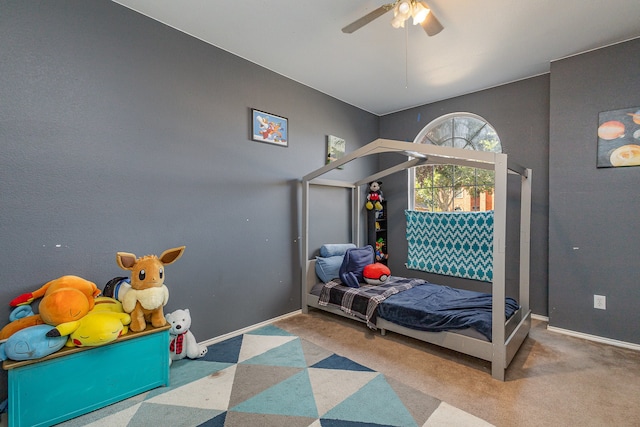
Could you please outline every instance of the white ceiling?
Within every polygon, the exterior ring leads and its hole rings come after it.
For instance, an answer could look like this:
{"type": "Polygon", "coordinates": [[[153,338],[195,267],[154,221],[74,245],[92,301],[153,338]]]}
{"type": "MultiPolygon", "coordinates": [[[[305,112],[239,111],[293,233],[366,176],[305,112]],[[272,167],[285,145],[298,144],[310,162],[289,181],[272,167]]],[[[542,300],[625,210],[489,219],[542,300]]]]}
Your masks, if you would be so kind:
{"type": "Polygon", "coordinates": [[[390,12],[352,34],[342,34],[341,28],[390,0],[113,0],[121,4],[238,56],[362,109],[380,115],[480,90],[548,72],[551,61],[640,36],[640,0],[425,0],[445,28],[441,33],[429,38],[421,27],[410,25],[405,29],[395,29],[389,24],[394,13],[390,12]]]}

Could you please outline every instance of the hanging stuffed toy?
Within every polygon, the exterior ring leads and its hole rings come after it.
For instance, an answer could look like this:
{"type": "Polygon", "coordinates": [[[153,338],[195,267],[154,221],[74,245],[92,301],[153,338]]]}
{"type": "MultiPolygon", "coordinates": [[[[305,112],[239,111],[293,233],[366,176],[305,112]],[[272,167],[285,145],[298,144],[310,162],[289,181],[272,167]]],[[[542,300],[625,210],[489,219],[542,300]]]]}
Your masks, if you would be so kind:
{"type": "Polygon", "coordinates": [[[382,182],[378,181],[373,181],[369,183],[369,191],[367,197],[367,201],[365,205],[367,210],[371,210],[375,208],[376,211],[380,211],[383,207],[381,202],[383,201],[383,194],[380,188],[381,188],[382,182]]]}

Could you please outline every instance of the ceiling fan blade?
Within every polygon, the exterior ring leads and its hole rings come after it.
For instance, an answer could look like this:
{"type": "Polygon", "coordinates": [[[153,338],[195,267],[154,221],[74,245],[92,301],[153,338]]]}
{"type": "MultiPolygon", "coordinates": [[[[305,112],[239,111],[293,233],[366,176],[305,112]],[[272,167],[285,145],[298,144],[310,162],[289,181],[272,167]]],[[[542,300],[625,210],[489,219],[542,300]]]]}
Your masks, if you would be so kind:
{"type": "Polygon", "coordinates": [[[424,21],[420,24],[428,36],[433,36],[437,34],[442,31],[444,27],[442,25],[439,21],[435,16],[432,10],[431,10],[424,21]]]}
{"type": "Polygon", "coordinates": [[[393,8],[393,3],[383,5],[348,25],[342,28],[342,32],[348,34],[352,33],[386,13],[393,8]]]}

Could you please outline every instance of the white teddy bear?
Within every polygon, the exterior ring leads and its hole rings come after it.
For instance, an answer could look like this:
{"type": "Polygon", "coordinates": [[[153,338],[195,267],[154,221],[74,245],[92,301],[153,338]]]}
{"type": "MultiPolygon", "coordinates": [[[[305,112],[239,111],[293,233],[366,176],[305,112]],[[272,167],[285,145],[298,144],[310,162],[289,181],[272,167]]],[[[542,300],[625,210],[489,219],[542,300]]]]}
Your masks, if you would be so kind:
{"type": "Polygon", "coordinates": [[[178,309],[164,316],[170,326],[170,361],[182,359],[186,357],[192,359],[203,357],[208,351],[207,347],[202,345],[198,344],[194,336],[190,330],[191,322],[191,317],[189,309],[182,310],[178,309]]]}

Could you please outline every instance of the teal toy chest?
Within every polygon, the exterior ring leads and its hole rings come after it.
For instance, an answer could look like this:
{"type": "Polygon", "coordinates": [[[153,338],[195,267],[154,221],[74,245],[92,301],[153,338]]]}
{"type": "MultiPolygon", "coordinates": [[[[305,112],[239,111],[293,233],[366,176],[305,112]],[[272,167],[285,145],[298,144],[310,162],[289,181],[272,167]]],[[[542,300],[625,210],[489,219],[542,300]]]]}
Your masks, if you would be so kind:
{"type": "Polygon", "coordinates": [[[8,371],[8,427],[49,426],[84,414],[157,387],[169,385],[169,325],[161,328],[149,328],[139,333],[130,332],[112,343],[104,346],[84,348],[65,348],[44,358],[26,361],[5,361],[2,367],[8,371]]]}

